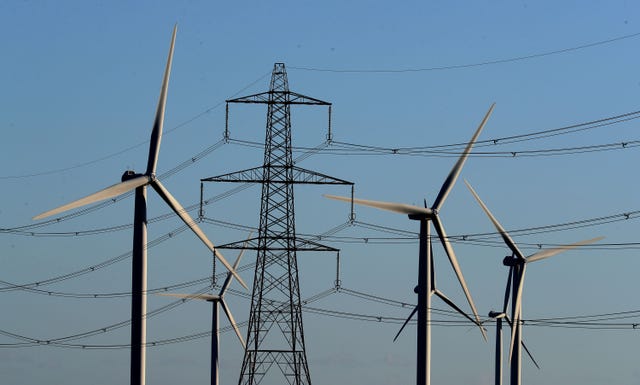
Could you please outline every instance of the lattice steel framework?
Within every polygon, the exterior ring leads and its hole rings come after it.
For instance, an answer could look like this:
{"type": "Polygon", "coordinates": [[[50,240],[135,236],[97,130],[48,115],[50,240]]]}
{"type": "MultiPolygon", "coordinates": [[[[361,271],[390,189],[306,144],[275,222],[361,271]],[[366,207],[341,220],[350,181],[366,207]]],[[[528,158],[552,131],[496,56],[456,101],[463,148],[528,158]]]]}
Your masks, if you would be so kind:
{"type": "MultiPolygon", "coordinates": [[[[227,100],[227,112],[229,103],[249,103],[264,104],[268,106],[263,166],[205,179],[201,181],[230,182],[254,182],[262,184],[260,220],[258,238],[250,239],[248,248],[258,250],[247,336],[247,343],[238,385],[257,385],[271,368],[278,367],[289,385],[311,385],[311,380],[306,354],[296,251],[338,251],[312,241],[295,237],[294,184],[341,184],[354,186],[351,182],[341,180],[294,166],[292,155],[290,106],[295,104],[329,106],[329,114],[331,103],[290,92],[284,63],[275,63],[268,92],[227,100]]],[[[240,248],[242,242],[218,246],[222,248],[240,248]]]]}

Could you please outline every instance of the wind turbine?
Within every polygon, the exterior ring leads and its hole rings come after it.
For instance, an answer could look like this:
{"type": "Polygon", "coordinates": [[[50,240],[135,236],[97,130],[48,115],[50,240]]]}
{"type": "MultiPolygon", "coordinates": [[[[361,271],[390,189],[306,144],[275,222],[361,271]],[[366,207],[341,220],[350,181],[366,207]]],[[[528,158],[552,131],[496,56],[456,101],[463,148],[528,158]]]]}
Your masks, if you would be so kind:
{"type": "MultiPolygon", "coordinates": [[[[218,295],[204,294],[183,294],[163,293],[159,295],[176,297],[186,299],[195,299],[204,300],[213,304],[212,317],[211,352],[211,385],[219,385],[219,307],[221,306],[236,334],[243,348],[247,348],[245,342],[236,323],[234,318],[227,305],[224,299],[224,295],[234,277],[229,271],[218,295]]],[[[245,250],[244,247],[239,254],[233,266],[234,271],[237,269],[245,250]]]]}
{"type": "MultiPolygon", "coordinates": [[[[466,185],[500,234],[503,240],[512,252],[512,256],[508,256],[503,259],[503,264],[509,267],[509,272],[510,280],[507,287],[507,293],[509,290],[509,285],[513,285],[511,294],[514,299],[512,302],[512,328],[509,352],[510,362],[510,381],[511,385],[521,385],[521,359],[522,333],[522,296],[526,267],[529,263],[542,260],[571,249],[596,242],[605,237],[599,237],[595,238],[557,247],[552,249],[543,250],[529,256],[524,256],[510,236],[489,210],[469,183],[465,180],[466,185]]],[[[506,314],[506,304],[504,308],[506,314]]]]}
{"type": "Polygon", "coordinates": [[[425,207],[396,203],[358,199],[329,195],[324,195],[329,198],[408,215],[409,219],[420,221],[420,244],[419,251],[418,284],[416,291],[418,295],[418,304],[405,323],[409,321],[414,314],[418,313],[417,334],[417,370],[416,381],[417,385],[430,385],[431,327],[431,295],[436,294],[450,306],[469,317],[435,288],[435,272],[433,268],[433,257],[431,251],[431,231],[430,222],[433,224],[474,315],[473,322],[478,325],[485,340],[486,334],[481,325],[480,319],[452,247],[447,237],[439,215],[440,210],[449,193],[453,187],[472,148],[494,109],[493,103],[461,155],[445,180],[432,207],[428,208],[425,200],[425,207]]]}
{"type": "MultiPolygon", "coordinates": [[[[496,319],[496,335],[495,358],[495,385],[502,385],[503,372],[502,367],[502,329],[503,319],[507,322],[509,326],[513,328],[513,325],[507,313],[507,309],[510,297],[513,270],[511,268],[510,270],[505,291],[503,306],[501,312],[491,311],[489,313],[489,317],[496,319]]],[[[522,341],[522,346],[536,368],[540,369],[540,367],[524,343],[522,341]]]]}
{"type": "Polygon", "coordinates": [[[132,271],[132,306],[131,341],[131,365],[130,380],[132,385],[145,385],[146,337],[146,297],[147,273],[147,222],[146,187],[150,185],[170,207],[191,229],[246,289],[248,287],[227,261],[215,248],[213,244],[187,212],[162,184],[156,177],[156,169],[161,141],[168,86],[177,29],[177,24],[173,30],[170,47],[151,135],[147,167],[146,171],[142,174],[137,174],[133,171],[126,171],[122,176],[122,181],[88,196],[35,216],[33,220],[37,220],[86,205],[118,196],[135,189],[135,202],[133,232],[132,271]]]}

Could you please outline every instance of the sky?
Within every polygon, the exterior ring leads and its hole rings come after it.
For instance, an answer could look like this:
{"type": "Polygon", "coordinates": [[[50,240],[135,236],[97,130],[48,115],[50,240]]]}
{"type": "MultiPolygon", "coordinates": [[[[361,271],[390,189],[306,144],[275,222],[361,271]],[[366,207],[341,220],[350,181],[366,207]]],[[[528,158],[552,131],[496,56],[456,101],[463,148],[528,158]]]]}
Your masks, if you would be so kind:
{"type": "MultiPolygon", "coordinates": [[[[474,152],[440,212],[481,317],[500,308],[508,270],[500,262],[509,252],[461,180],[466,178],[525,252],[604,235],[599,245],[574,250],[529,266],[523,295],[524,339],[542,369],[523,358],[523,381],[528,384],[640,384],[637,353],[639,314],[637,271],[638,183],[633,174],[640,158],[637,129],[640,55],[640,5],[631,1],[498,1],[459,2],[285,1],[280,2],[144,1],[8,1],[0,2],[0,31],[3,37],[0,67],[0,182],[2,197],[0,212],[0,307],[0,383],[17,385],[38,383],[95,384],[127,383],[129,374],[128,327],[111,327],[129,318],[130,259],[133,200],[129,197],[75,217],[33,228],[33,216],[118,182],[124,170],[142,171],[173,25],[178,29],[158,171],[159,176],[186,162],[189,166],[161,180],[185,207],[200,203],[200,179],[261,165],[266,113],[264,106],[230,105],[228,142],[224,142],[226,99],[267,91],[274,62],[286,63],[290,90],[331,103],[331,143],[327,143],[327,107],[292,107],[293,142],[299,166],[353,182],[357,197],[420,205],[433,202],[461,147],[430,147],[466,143],[492,103],[497,104],[474,152]],[[93,336],[64,340],[72,346],[44,345],[26,347],[8,333],[44,341],[105,329],[93,336]],[[22,291],[14,288],[87,269],[89,273],[22,291]],[[545,135],[507,138],[558,129],[545,135]]],[[[298,253],[302,297],[309,300],[303,315],[308,360],[313,384],[356,383],[391,385],[415,382],[415,324],[408,327],[395,344],[392,339],[415,303],[418,224],[400,215],[357,207],[355,222],[349,223],[349,205],[324,199],[321,194],[349,195],[346,186],[296,186],[296,231],[307,236],[330,234],[321,241],[340,250],[338,278],[335,253],[298,253]],[[342,289],[334,293],[336,278],[342,289]]],[[[149,289],[198,282],[172,291],[191,293],[206,289],[212,266],[208,250],[173,215],[153,191],[149,192],[149,217],[149,240],[157,240],[149,250],[149,289]]],[[[445,313],[447,305],[434,298],[437,323],[433,328],[432,383],[493,384],[494,324],[486,323],[490,342],[484,342],[478,330],[445,313]]],[[[216,245],[242,240],[258,225],[260,190],[257,185],[228,195],[238,185],[206,183],[203,229],[216,245]]],[[[147,378],[151,384],[206,383],[209,377],[209,337],[148,347],[147,378]]],[[[189,301],[148,319],[148,341],[167,341],[210,331],[210,305],[189,301]]],[[[237,383],[243,353],[233,332],[222,334],[221,383],[237,383]]],[[[468,312],[464,296],[440,245],[434,244],[438,288],[468,312]]],[[[239,323],[248,320],[249,294],[236,284],[227,299],[239,323]]],[[[167,297],[149,295],[150,311],[171,304],[167,297]]],[[[241,271],[244,281],[253,282],[251,266],[241,271]]],[[[263,384],[282,383],[282,377],[271,376],[263,384]]],[[[256,254],[246,253],[244,262],[251,264],[256,254]]],[[[226,250],[227,259],[235,258],[236,251],[226,250]]]]}

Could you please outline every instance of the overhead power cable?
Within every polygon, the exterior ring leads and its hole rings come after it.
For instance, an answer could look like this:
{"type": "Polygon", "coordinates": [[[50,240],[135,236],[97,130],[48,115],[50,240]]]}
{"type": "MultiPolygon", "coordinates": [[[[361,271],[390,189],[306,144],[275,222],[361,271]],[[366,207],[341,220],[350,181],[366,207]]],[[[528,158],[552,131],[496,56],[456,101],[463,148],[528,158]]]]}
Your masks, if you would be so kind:
{"type": "Polygon", "coordinates": [[[638,37],[640,33],[633,33],[612,38],[571,47],[520,56],[462,64],[428,67],[408,68],[386,69],[347,69],[323,68],[300,66],[289,66],[290,69],[306,71],[320,72],[341,73],[381,74],[388,73],[396,74],[401,73],[411,73],[437,71],[464,69],[491,65],[511,63],[545,57],[555,55],[559,55],[613,43],[638,37]]]}
{"type": "MultiPolygon", "coordinates": [[[[88,230],[68,232],[41,232],[29,231],[34,229],[54,224],[87,214],[113,204],[132,195],[135,191],[131,191],[116,197],[105,201],[68,214],[45,221],[27,225],[8,228],[0,228],[0,233],[9,233],[30,236],[68,236],[91,235],[107,232],[118,231],[132,227],[132,224],[119,225],[101,229],[88,230]]],[[[223,145],[226,141],[222,139],[193,156],[166,172],[159,175],[158,179],[163,180],[168,178],[181,171],[212,153],[223,145]]],[[[233,195],[255,185],[251,183],[245,183],[224,193],[203,201],[203,205],[208,205],[233,195]]],[[[318,146],[308,149],[302,154],[295,158],[295,162],[298,163],[306,159],[326,147],[329,144],[325,141],[318,146]]],[[[173,213],[168,213],[161,216],[150,219],[149,222],[153,222],[175,217],[173,213]]],[[[198,208],[198,203],[185,207],[185,211],[189,212],[198,208]]]]}
{"type": "MultiPolygon", "coordinates": [[[[499,59],[466,64],[430,67],[422,68],[388,69],[366,70],[368,69],[329,69],[295,66],[289,66],[290,69],[320,72],[349,73],[407,73],[433,71],[459,69],[514,62],[554,55],[566,53],[616,42],[637,37],[640,33],[633,33],[604,40],[568,48],[533,54],[503,59],[499,59]]],[[[53,174],[67,171],[83,167],[103,161],[125,153],[148,143],[148,141],[147,140],[105,156],[71,166],[28,174],[0,176],[0,180],[5,179],[19,179],[53,174]]],[[[197,114],[165,132],[170,133],[180,128],[189,124],[216,109],[225,103],[221,101],[197,114]]],[[[231,98],[238,95],[262,80],[271,73],[267,72],[232,95],[231,98]]]]}
{"type": "MultiPolygon", "coordinates": [[[[70,166],[27,174],[17,175],[10,175],[0,176],[0,180],[19,179],[55,174],[87,166],[107,160],[142,146],[148,144],[150,140],[146,140],[110,154],[95,159],[70,166]]],[[[208,114],[214,110],[225,104],[225,101],[219,101],[219,102],[186,120],[167,130],[165,130],[165,135],[173,132],[187,125],[208,114]]],[[[231,97],[235,97],[265,78],[270,75],[271,72],[267,72],[260,77],[234,93],[231,97]]]]}
{"type": "MultiPolygon", "coordinates": [[[[560,156],[599,152],[623,150],[634,148],[640,146],[640,140],[627,140],[618,142],[591,145],[568,147],[561,147],[530,150],[486,151],[476,151],[470,154],[469,157],[482,158],[503,158],[526,157],[560,156]]],[[[384,148],[384,149],[343,142],[332,142],[337,147],[329,147],[319,152],[320,155],[353,156],[414,156],[432,158],[449,158],[453,157],[457,158],[463,153],[463,149],[457,150],[406,150],[402,148],[384,148]]],[[[244,146],[258,148],[260,143],[243,140],[233,139],[229,139],[229,143],[244,146]]],[[[293,147],[292,152],[307,150],[308,149],[303,147],[293,147]]]]}
{"type": "MultiPolygon", "coordinates": [[[[325,155],[362,156],[367,155],[441,157],[459,157],[468,143],[457,143],[438,145],[402,147],[384,147],[331,140],[330,146],[317,153],[325,155]]],[[[493,147],[575,133],[613,125],[634,120],[640,118],[640,110],[556,128],[540,130],[528,133],[478,141],[474,147],[478,148],[493,147]]],[[[640,140],[626,140],[618,142],[581,146],[555,148],[496,151],[475,151],[469,156],[476,157],[514,157],[518,156],[531,157],[565,155],[592,152],[619,150],[640,146],[640,140]]],[[[263,144],[259,142],[229,138],[229,142],[242,146],[256,148],[262,148],[263,144]]],[[[309,147],[292,147],[293,151],[309,151],[309,147]]]]}
{"type": "MultiPolygon", "coordinates": [[[[640,322],[610,322],[624,319],[628,320],[640,318],[640,310],[572,316],[521,320],[526,326],[547,327],[554,327],[593,330],[640,330],[640,322]]],[[[401,316],[378,315],[314,307],[309,306],[309,304],[336,293],[346,292],[359,298],[389,305],[403,307],[416,305],[355,290],[331,288],[310,297],[303,301],[303,307],[307,313],[343,319],[389,324],[399,324],[405,322],[405,317],[401,316]]],[[[44,340],[25,336],[3,330],[0,330],[0,334],[22,341],[21,343],[0,343],[0,348],[18,348],[45,345],[66,348],[89,349],[128,349],[130,344],[73,344],[65,341],[77,339],[80,334],[69,337],[48,340],[44,340]]],[[[432,320],[431,324],[435,326],[456,327],[468,327],[472,325],[469,320],[458,313],[451,310],[432,308],[433,312],[440,313],[445,316],[455,318],[454,320],[448,319],[432,320]]],[[[189,341],[210,336],[210,330],[189,335],[155,341],[147,342],[146,347],[159,346],[189,341]]],[[[246,299],[250,299],[250,294],[234,290],[228,292],[246,299]]],[[[231,325],[220,329],[221,332],[227,332],[232,330],[231,325]]],[[[485,325],[496,321],[487,318],[485,325]]],[[[172,303],[185,302],[189,299],[181,299],[172,303]]],[[[245,325],[249,322],[245,321],[238,324],[240,327],[245,325]]],[[[416,324],[413,320],[409,324],[416,324]]],[[[89,333],[104,329],[97,329],[89,333]]]]}
{"type": "MultiPolygon", "coordinates": [[[[300,233],[304,237],[314,237],[336,243],[394,244],[401,243],[414,243],[418,241],[417,232],[358,221],[350,221],[340,225],[324,234],[317,235],[300,233]],[[374,237],[336,236],[335,234],[349,227],[351,225],[396,236],[394,237],[374,237]]],[[[510,234],[515,237],[550,232],[554,232],[600,225],[640,218],[640,210],[634,210],[610,215],[581,220],[541,226],[510,230],[510,234]]],[[[0,287],[0,292],[14,290],[29,290],[84,275],[124,260],[131,256],[131,252],[127,252],[105,261],[70,273],[26,284],[18,284],[0,281],[6,287],[0,287]]],[[[474,245],[504,248],[502,241],[493,241],[489,238],[498,238],[498,234],[493,232],[458,235],[449,235],[448,239],[453,243],[476,244],[474,245]]],[[[624,243],[600,243],[587,246],[582,249],[606,249],[619,250],[640,248],[640,242],[628,242],[624,243]]],[[[207,218],[203,218],[203,222],[246,231],[255,231],[253,227],[207,218]]],[[[188,228],[184,225],[148,243],[149,248],[169,239],[188,228]]],[[[561,245],[549,243],[531,243],[521,242],[520,247],[530,249],[540,249],[544,247],[556,247],[561,245]]],[[[41,294],[54,295],[53,291],[43,290],[41,294]]],[[[237,187],[243,188],[244,184],[237,187]]]]}
{"type": "MultiPolygon", "coordinates": [[[[42,345],[67,348],[96,349],[111,349],[130,348],[130,344],[111,344],[107,345],[77,344],[72,344],[68,341],[73,341],[109,332],[129,325],[131,321],[130,319],[107,326],[85,332],[79,333],[64,337],[47,339],[43,339],[26,336],[4,330],[0,330],[0,334],[9,337],[23,341],[22,343],[14,343],[4,344],[0,343],[0,348],[6,348],[29,347],[42,345]]],[[[181,337],[146,343],[147,347],[187,341],[192,339],[201,338],[211,334],[208,332],[202,332],[194,335],[181,337]]],[[[147,313],[144,317],[149,318],[174,308],[193,299],[188,297],[178,299],[166,305],[147,313]]],[[[335,292],[335,288],[330,288],[308,298],[303,301],[305,305],[319,300],[335,292]]],[[[192,294],[195,296],[212,290],[211,286],[208,286],[192,294]]],[[[241,297],[247,298],[249,295],[243,292],[236,292],[241,293],[241,297]]],[[[242,325],[248,323],[248,320],[239,324],[242,325]]],[[[225,332],[227,327],[220,330],[225,332]]],[[[231,330],[231,326],[227,329],[231,330]]]]}
{"type": "MultiPolygon", "coordinates": [[[[131,324],[131,319],[120,322],[96,329],[84,332],[74,334],[62,337],[47,339],[39,339],[20,335],[6,331],[0,331],[0,334],[14,337],[24,341],[29,344],[44,345],[50,345],[54,346],[72,341],[110,332],[127,326],[131,324]]],[[[145,314],[144,318],[150,318],[174,308],[190,300],[191,299],[179,299],[145,314]]],[[[210,290],[210,285],[200,290],[193,295],[202,294],[210,290]]]]}
{"type": "MultiPolygon", "coordinates": [[[[0,280],[0,284],[4,285],[0,290],[1,291],[20,290],[46,296],[73,298],[79,299],[86,298],[95,299],[108,298],[131,297],[131,291],[104,293],[80,293],[64,292],[34,288],[31,284],[22,285],[0,280]]],[[[146,294],[156,294],[199,285],[211,281],[211,276],[206,276],[198,279],[182,282],[157,288],[149,289],[143,292],[146,294]]],[[[256,263],[251,263],[238,267],[235,271],[242,272],[254,267],[256,263]]],[[[216,282],[224,278],[229,273],[225,272],[216,274],[216,282]]]]}
{"type": "MultiPolygon", "coordinates": [[[[7,282],[8,286],[0,287],[0,291],[17,290],[24,290],[42,286],[62,281],[80,276],[97,270],[128,258],[132,255],[131,251],[125,253],[98,264],[70,273],[55,277],[26,284],[15,284],[7,282]]],[[[250,183],[245,183],[228,191],[213,197],[204,201],[203,204],[206,205],[216,202],[254,185],[250,183]]],[[[188,226],[184,225],[179,228],[160,237],[153,241],[147,243],[147,247],[149,248],[162,242],[185,230],[188,226]]],[[[149,221],[154,221],[173,217],[174,213],[169,213],[149,221]]],[[[185,208],[185,211],[192,211],[199,207],[198,203],[185,208]]],[[[295,159],[300,162],[300,159],[304,159],[308,152],[295,159]]],[[[183,163],[174,169],[174,170],[182,166],[182,164],[193,163],[193,158],[191,163],[188,161],[183,163]]],[[[327,144],[321,144],[313,149],[318,149],[327,144]]],[[[200,153],[203,154],[208,153],[206,150],[200,153]]],[[[25,234],[21,230],[15,232],[25,234]]],[[[72,234],[78,235],[79,231],[72,234]]],[[[122,226],[117,227],[119,230],[122,226]]],[[[218,142],[215,146],[222,142],[218,142]]]]}
{"type": "MultiPolygon", "coordinates": [[[[71,219],[99,210],[134,195],[134,191],[130,191],[121,195],[67,214],[44,221],[38,222],[28,225],[20,226],[9,228],[0,229],[0,233],[17,233],[30,234],[31,230],[62,222],[71,219]]],[[[159,175],[158,179],[163,180],[170,177],[202,159],[225,144],[224,140],[220,140],[194,156],[184,161],[175,167],[159,175]]],[[[122,230],[122,227],[117,228],[122,230]]]]}
{"type": "MultiPolygon", "coordinates": [[[[313,148],[303,147],[294,148],[294,151],[305,151],[295,159],[297,163],[314,154],[360,155],[401,155],[439,157],[458,157],[467,143],[460,143],[418,147],[401,147],[387,148],[366,145],[332,141],[326,142],[313,148]]],[[[518,141],[538,139],[545,137],[559,135],[618,123],[634,119],[640,118],[640,110],[627,113],[563,127],[543,130],[520,135],[484,140],[477,143],[476,147],[501,145],[518,141]]],[[[487,157],[550,156],[626,149],[639,146],[640,141],[636,140],[584,146],[548,149],[508,151],[482,152],[475,151],[469,156],[487,157]]],[[[6,232],[28,235],[37,234],[31,230],[68,220],[103,208],[131,196],[134,192],[130,192],[123,195],[71,213],[45,221],[22,226],[0,229],[0,233],[6,232]]],[[[210,154],[224,144],[226,140],[221,140],[166,172],[160,175],[159,179],[165,179],[179,172],[210,154]]],[[[234,139],[227,139],[231,143],[262,148],[264,143],[253,142],[234,139]]],[[[114,231],[125,229],[124,225],[110,229],[114,231]]]]}
{"type": "MultiPolygon", "coordinates": [[[[9,291],[18,289],[22,290],[40,287],[63,281],[83,275],[104,268],[113,264],[127,259],[131,257],[133,251],[129,251],[97,264],[69,273],[46,279],[24,284],[15,284],[11,283],[6,287],[0,287],[0,292],[5,291],[9,291]]],[[[183,225],[170,232],[147,243],[147,249],[151,248],[181,233],[190,227],[183,225]]]]}

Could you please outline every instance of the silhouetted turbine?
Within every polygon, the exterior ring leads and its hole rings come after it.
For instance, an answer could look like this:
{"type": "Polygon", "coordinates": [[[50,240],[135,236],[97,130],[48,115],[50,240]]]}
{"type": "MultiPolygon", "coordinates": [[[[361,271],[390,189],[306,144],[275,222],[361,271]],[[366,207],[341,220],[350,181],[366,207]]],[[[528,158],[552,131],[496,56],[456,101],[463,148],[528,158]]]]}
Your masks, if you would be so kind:
{"type": "Polygon", "coordinates": [[[417,338],[417,372],[416,381],[417,385],[430,385],[430,360],[431,338],[430,325],[431,311],[431,295],[435,294],[450,306],[479,326],[482,336],[486,341],[486,335],[477,312],[455,254],[446,234],[439,215],[439,211],[455,183],[477,139],[493,111],[495,104],[492,104],[485,116],[461,155],[445,180],[432,207],[420,207],[406,204],[357,199],[328,195],[324,195],[329,198],[408,215],[409,219],[420,221],[420,242],[417,292],[418,296],[418,303],[403,326],[404,327],[414,314],[418,313],[417,338]],[[443,294],[435,288],[435,273],[433,269],[433,258],[431,250],[430,222],[434,226],[475,318],[471,318],[443,294]]]}
{"type": "Polygon", "coordinates": [[[510,274],[513,287],[512,296],[516,298],[512,301],[512,317],[513,323],[512,327],[509,354],[511,366],[511,372],[510,381],[511,385],[521,385],[521,352],[520,348],[522,340],[522,326],[521,322],[522,304],[522,296],[526,267],[529,263],[542,260],[571,249],[596,242],[605,237],[599,237],[570,244],[561,246],[551,249],[541,251],[529,256],[524,256],[510,236],[489,210],[469,183],[465,181],[466,185],[500,234],[503,239],[514,255],[503,258],[503,264],[510,267],[510,274]]]}
{"type": "MultiPolygon", "coordinates": [[[[513,328],[513,324],[507,314],[507,309],[510,297],[512,279],[513,269],[510,268],[506,286],[502,310],[501,312],[497,312],[493,311],[489,312],[489,317],[496,319],[496,334],[495,357],[495,385],[502,385],[503,372],[502,367],[502,323],[503,319],[507,321],[508,325],[513,328]]],[[[522,346],[536,367],[540,369],[538,364],[529,350],[522,341],[522,346]]]]}
{"type": "Polygon", "coordinates": [[[131,385],[143,385],[145,381],[146,304],[147,260],[146,244],[147,240],[146,186],[151,186],[169,206],[237,279],[246,288],[248,287],[223,256],[217,251],[212,243],[188,213],[160,182],[156,177],[156,169],[161,142],[168,87],[177,29],[177,24],[173,30],[170,47],[151,136],[147,168],[144,174],[137,174],[132,171],[126,171],[122,177],[122,182],[111,186],[85,197],[35,216],[34,220],[45,218],[62,212],[118,196],[135,189],[135,201],[133,235],[132,268],[132,312],[131,335],[131,385]]]}
{"type": "MultiPolygon", "coordinates": [[[[244,349],[246,345],[234,318],[224,299],[224,295],[233,279],[233,276],[229,271],[218,295],[204,294],[185,294],[163,293],[158,295],[176,297],[186,299],[195,299],[204,300],[212,303],[212,325],[211,348],[211,385],[219,385],[219,379],[219,307],[221,306],[228,320],[244,349]]],[[[232,269],[236,270],[245,251],[243,247],[234,264],[232,269]]]]}

